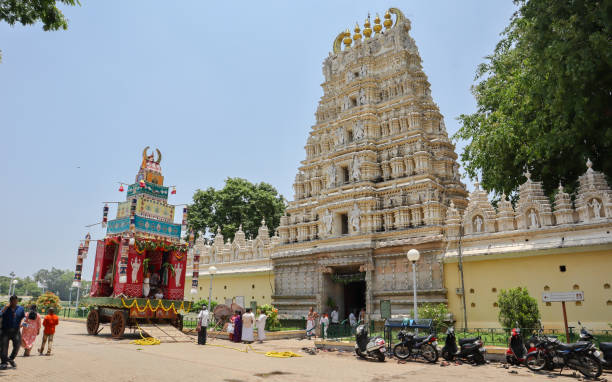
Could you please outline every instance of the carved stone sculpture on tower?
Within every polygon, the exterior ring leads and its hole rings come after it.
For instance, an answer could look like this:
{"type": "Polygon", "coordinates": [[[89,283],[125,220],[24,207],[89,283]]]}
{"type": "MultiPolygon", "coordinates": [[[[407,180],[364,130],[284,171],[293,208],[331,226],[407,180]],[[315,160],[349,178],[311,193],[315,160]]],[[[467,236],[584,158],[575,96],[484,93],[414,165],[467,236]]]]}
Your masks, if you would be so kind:
{"type": "Polygon", "coordinates": [[[353,204],[353,208],[350,212],[350,214],[349,221],[353,232],[355,233],[359,233],[360,231],[360,210],[357,205],[358,204],[353,204]]]}

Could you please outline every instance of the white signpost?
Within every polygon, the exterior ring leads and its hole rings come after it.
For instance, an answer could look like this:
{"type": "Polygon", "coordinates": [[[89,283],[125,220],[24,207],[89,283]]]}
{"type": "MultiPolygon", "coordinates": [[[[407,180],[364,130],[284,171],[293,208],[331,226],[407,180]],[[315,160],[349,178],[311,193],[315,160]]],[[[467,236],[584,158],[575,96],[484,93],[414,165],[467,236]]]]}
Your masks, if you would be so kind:
{"type": "Polygon", "coordinates": [[[584,301],[584,291],[574,291],[570,292],[542,292],[542,300],[545,302],[561,302],[562,306],[564,322],[566,337],[566,342],[570,342],[566,311],[565,302],[567,301],[571,302],[584,301]]]}

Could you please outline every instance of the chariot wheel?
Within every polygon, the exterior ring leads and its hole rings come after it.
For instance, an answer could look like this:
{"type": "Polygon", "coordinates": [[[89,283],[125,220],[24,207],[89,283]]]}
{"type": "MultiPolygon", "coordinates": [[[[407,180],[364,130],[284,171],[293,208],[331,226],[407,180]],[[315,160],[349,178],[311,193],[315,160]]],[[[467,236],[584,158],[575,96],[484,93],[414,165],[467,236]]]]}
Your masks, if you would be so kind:
{"type": "Polygon", "coordinates": [[[122,337],[124,333],[126,326],[126,318],[122,311],[115,311],[112,316],[110,325],[111,329],[111,334],[113,338],[117,339],[122,337]]]}
{"type": "Polygon", "coordinates": [[[98,330],[100,323],[100,319],[98,310],[94,309],[91,309],[87,317],[87,321],[86,325],[88,334],[91,335],[96,335],[98,334],[98,330]]]}

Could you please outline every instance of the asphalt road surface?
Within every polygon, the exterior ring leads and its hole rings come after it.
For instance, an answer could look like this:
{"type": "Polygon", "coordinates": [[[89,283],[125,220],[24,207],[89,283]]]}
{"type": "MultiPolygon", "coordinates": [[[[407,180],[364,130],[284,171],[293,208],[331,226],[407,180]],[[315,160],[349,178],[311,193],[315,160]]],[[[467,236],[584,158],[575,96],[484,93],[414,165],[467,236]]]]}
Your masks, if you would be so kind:
{"type": "MultiPolygon", "coordinates": [[[[230,347],[204,346],[188,343],[180,343],[143,346],[130,343],[138,335],[133,335],[121,340],[111,340],[106,327],[98,336],[87,336],[84,323],[61,321],[55,336],[53,354],[49,356],[34,355],[27,358],[22,357],[22,350],[16,360],[18,368],[0,371],[0,381],[76,381],[83,382],[106,381],[222,381],[226,382],[247,381],[349,381],[353,382],[360,381],[485,381],[489,382],[508,381],[548,381],[569,382],[578,381],[579,376],[573,376],[573,371],[564,371],[562,375],[554,374],[535,374],[524,368],[505,369],[499,363],[477,367],[466,365],[453,365],[442,367],[438,364],[428,364],[421,362],[398,363],[394,358],[383,363],[366,361],[356,358],[351,352],[320,352],[315,355],[310,355],[302,351],[302,347],[312,347],[314,342],[306,340],[282,340],[252,345],[256,351],[293,351],[303,356],[298,358],[271,358],[253,351],[243,352],[231,348],[244,350],[246,346],[214,338],[208,343],[230,347]]],[[[611,375],[604,373],[603,377],[612,381],[611,375]]],[[[35,345],[39,346],[42,335],[35,345]]]]}

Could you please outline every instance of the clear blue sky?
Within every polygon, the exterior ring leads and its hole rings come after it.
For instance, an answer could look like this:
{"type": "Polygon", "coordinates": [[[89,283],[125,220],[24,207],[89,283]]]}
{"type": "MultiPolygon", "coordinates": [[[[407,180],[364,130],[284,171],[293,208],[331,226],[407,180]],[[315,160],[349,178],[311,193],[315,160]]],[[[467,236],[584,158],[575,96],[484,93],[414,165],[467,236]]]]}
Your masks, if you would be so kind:
{"type": "MultiPolygon", "coordinates": [[[[162,167],[167,185],[177,185],[177,194],[169,199],[174,204],[189,202],[196,188],[221,187],[226,177],[243,177],[253,182],[265,181],[275,186],[286,198],[292,200],[292,184],[314,116],[323,80],[321,66],[338,32],[363,21],[369,12],[382,14],[389,6],[399,7],[412,22],[411,34],[418,45],[435,102],[439,105],[450,135],[458,129],[457,115],[474,111],[475,103],[470,91],[477,65],[491,52],[515,8],[510,0],[418,1],[255,1],[233,2],[191,1],[84,1],[82,6],[64,9],[69,21],[68,31],[44,32],[40,25],[24,27],[0,24],[0,48],[4,54],[0,69],[0,158],[2,165],[0,237],[2,241],[0,275],[14,271],[20,276],[30,275],[40,268],[74,269],[77,246],[87,230],[84,226],[101,220],[103,201],[124,200],[125,193],[118,193],[116,181],[133,182],[144,146],[159,147],[163,154],[162,167]]],[[[94,253],[92,249],[84,267],[83,279],[90,279],[94,253]]],[[[101,229],[91,229],[94,240],[103,236],[101,229]]]]}

